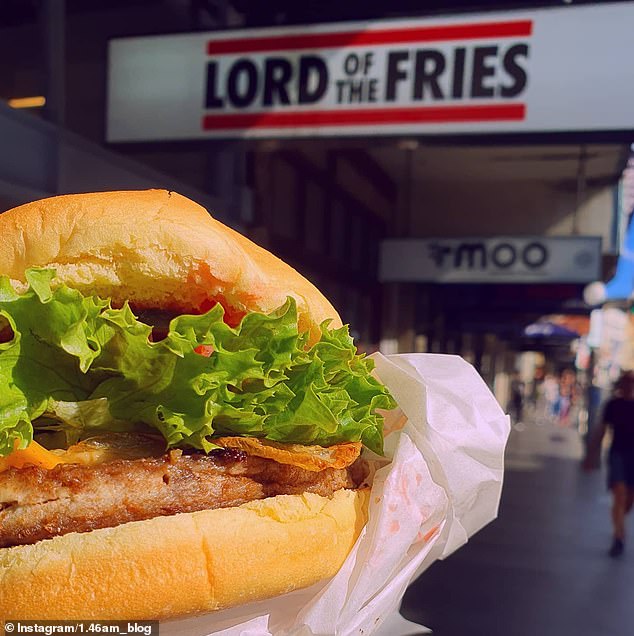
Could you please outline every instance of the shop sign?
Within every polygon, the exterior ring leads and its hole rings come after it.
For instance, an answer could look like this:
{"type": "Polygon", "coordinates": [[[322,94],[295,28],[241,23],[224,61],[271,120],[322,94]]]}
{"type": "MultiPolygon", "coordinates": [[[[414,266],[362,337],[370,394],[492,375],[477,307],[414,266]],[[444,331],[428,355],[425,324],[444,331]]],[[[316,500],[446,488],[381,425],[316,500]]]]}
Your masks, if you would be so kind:
{"type": "Polygon", "coordinates": [[[600,272],[601,256],[601,237],[498,237],[493,238],[435,239],[409,239],[387,240],[381,244],[379,279],[384,282],[484,283],[584,283],[597,278],[600,272]]]}
{"type": "Polygon", "coordinates": [[[481,14],[448,18],[363,22],[115,39],[110,41],[107,128],[109,142],[227,137],[379,135],[596,130],[630,130],[634,128],[634,84],[629,79],[634,50],[631,26],[634,22],[634,3],[481,14]]]}

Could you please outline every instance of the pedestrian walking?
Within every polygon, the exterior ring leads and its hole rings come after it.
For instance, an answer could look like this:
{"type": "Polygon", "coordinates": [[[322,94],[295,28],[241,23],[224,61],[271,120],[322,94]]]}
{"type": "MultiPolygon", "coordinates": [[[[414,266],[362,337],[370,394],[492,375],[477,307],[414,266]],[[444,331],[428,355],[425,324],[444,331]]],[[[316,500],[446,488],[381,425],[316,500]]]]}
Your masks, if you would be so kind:
{"type": "Polygon", "coordinates": [[[512,411],[513,422],[516,427],[522,427],[523,425],[522,421],[523,417],[524,399],[524,384],[520,378],[519,373],[515,373],[511,383],[511,402],[510,406],[512,411]]]}
{"type": "Polygon", "coordinates": [[[599,467],[603,438],[609,429],[612,433],[612,441],[608,455],[608,486],[612,493],[612,515],[613,537],[609,553],[611,557],[620,557],[625,548],[625,520],[634,503],[634,371],[626,371],[615,384],[612,398],[606,403],[601,422],[589,443],[584,465],[585,470],[591,470],[599,467]]]}
{"type": "Polygon", "coordinates": [[[576,396],[576,373],[571,369],[564,369],[561,374],[559,382],[559,393],[558,424],[562,427],[568,427],[571,423],[571,416],[572,408],[574,404],[576,396]]]}
{"type": "Polygon", "coordinates": [[[545,376],[543,387],[543,391],[544,395],[546,416],[549,421],[553,422],[558,418],[559,412],[559,384],[556,377],[550,373],[545,376]]]}

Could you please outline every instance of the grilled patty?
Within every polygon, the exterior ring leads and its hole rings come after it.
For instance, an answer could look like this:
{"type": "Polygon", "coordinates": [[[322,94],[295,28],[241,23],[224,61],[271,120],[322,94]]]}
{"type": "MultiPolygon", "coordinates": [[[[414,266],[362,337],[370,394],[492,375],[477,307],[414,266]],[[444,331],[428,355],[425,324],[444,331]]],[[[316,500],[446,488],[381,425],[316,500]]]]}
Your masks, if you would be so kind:
{"type": "Polygon", "coordinates": [[[61,464],[50,470],[34,466],[10,469],[0,474],[0,547],[28,544],[71,532],[82,532],[165,515],[235,506],[254,500],[284,494],[315,493],[326,497],[342,488],[355,488],[364,478],[357,468],[339,469],[330,468],[316,472],[254,456],[232,449],[217,449],[206,455],[201,453],[183,454],[174,451],[159,457],[128,460],[115,460],[92,466],[77,464],[61,464]]]}

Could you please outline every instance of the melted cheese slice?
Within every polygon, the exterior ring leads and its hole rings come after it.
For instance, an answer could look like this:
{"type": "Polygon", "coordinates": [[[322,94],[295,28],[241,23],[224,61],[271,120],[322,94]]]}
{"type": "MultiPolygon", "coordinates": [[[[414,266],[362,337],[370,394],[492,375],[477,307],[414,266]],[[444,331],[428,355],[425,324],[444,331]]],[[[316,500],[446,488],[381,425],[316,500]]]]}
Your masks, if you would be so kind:
{"type": "MultiPolygon", "coordinates": [[[[34,441],[24,450],[16,450],[5,458],[0,458],[0,472],[12,467],[21,468],[26,465],[33,465],[51,469],[62,463],[70,463],[86,465],[94,465],[118,459],[134,459],[162,455],[165,451],[164,442],[155,437],[123,433],[116,433],[89,438],[64,450],[48,450],[34,441]]],[[[351,465],[359,456],[362,446],[361,442],[352,442],[339,444],[328,447],[281,443],[254,438],[240,437],[221,437],[212,441],[220,447],[238,449],[250,455],[271,459],[283,464],[293,465],[307,470],[316,472],[329,468],[340,469],[351,465]]]]}
{"type": "Polygon", "coordinates": [[[33,440],[25,449],[16,449],[8,457],[0,457],[0,472],[8,469],[12,467],[21,468],[27,464],[39,466],[50,470],[60,463],[66,463],[62,455],[46,449],[33,440]]]}
{"type": "Polygon", "coordinates": [[[125,433],[111,433],[90,438],[71,446],[67,449],[48,450],[33,440],[25,450],[16,450],[7,457],[0,457],[0,472],[12,467],[21,468],[26,465],[33,465],[48,469],[51,469],[62,463],[70,464],[94,465],[118,459],[135,459],[162,455],[165,451],[165,446],[163,441],[157,437],[125,433]]]}

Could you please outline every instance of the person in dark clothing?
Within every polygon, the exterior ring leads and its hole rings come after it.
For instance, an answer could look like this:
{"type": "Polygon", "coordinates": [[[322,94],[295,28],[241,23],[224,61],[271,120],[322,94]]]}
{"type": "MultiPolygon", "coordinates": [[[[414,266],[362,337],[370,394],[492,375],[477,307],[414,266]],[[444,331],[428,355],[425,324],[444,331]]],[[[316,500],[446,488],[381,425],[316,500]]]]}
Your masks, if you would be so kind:
{"type": "Polygon", "coordinates": [[[612,430],[612,441],[608,456],[608,486],[613,496],[612,512],[613,540],[609,555],[616,558],[623,553],[625,545],[625,517],[634,505],[634,371],[629,371],[624,373],[615,385],[613,396],[606,404],[601,422],[589,444],[584,466],[588,471],[599,467],[602,442],[608,429],[612,430]]]}
{"type": "Polygon", "coordinates": [[[510,407],[513,415],[514,425],[521,425],[523,414],[524,392],[524,385],[518,373],[516,373],[513,378],[511,384],[511,400],[510,407]]]}

